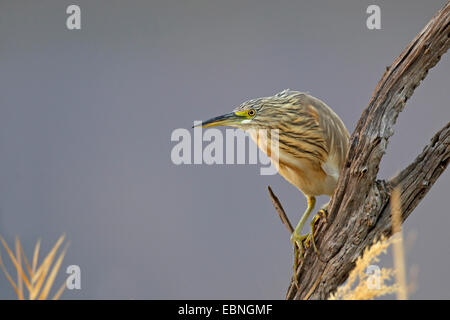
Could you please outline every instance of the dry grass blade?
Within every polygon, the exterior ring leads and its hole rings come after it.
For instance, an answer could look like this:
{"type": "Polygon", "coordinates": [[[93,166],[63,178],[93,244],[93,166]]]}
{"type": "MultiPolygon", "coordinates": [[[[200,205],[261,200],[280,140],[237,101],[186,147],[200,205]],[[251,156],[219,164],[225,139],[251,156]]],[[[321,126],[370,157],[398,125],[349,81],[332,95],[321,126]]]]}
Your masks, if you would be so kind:
{"type": "MultiPolygon", "coordinates": [[[[24,300],[23,289],[23,280],[20,272],[19,271],[19,267],[17,270],[17,282],[18,296],[19,300],[24,300]]],[[[20,270],[22,270],[22,256],[20,248],[20,243],[18,237],[16,237],[15,241],[16,257],[18,266],[19,264],[20,270]]]]}
{"type": "Polygon", "coordinates": [[[35,274],[33,280],[34,287],[30,292],[30,299],[34,300],[38,295],[42,288],[45,279],[50,269],[50,267],[53,261],[57,251],[61,245],[64,240],[65,236],[63,234],[55,244],[49,253],[44,259],[43,262],[35,274]]]}
{"type": "MultiPolygon", "coordinates": [[[[36,271],[37,266],[38,258],[40,247],[40,239],[38,239],[37,244],[36,242],[35,249],[33,255],[32,268],[33,278],[36,271]]],[[[33,280],[32,281],[33,283],[33,280]]]]}
{"type": "Polygon", "coordinates": [[[55,295],[52,299],[53,300],[58,300],[64,291],[65,287],[66,287],[66,283],[64,282],[60,287],[58,291],[57,291],[55,295]]]}
{"type": "Polygon", "coordinates": [[[24,251],[22,246],[20,242],[20,239],[18,239],[18,241],[19,251],[21,252],[21,256],[22,256],[25,267],[28,272],[29,278],[32,279],[33,275],[33,273],[30,265],[24,251]]]}
{"type": "Polygon", "coordinates": [[[21,266],[22,265],[19,265],[16,258],[3,238],[3,237],[0,236],[0,240],[2,243],[10,258],[13,263],[19,274],[19,278],[22,278],[28,290],[31,290],[31,286],[29,281],[21,266]]]}
{"type": "MultiPolygon", "coordinates": [[[[15,240],[15,256],[4,239],[0,235],[0,241],[8,254],[12,263],[16,269],[17,273],[17,282],[14,281],[4,265],[2,259],[0,251],[0,267],[3,271],[6,277],[15,291],[19,299],[25,299],[23,287],[24,282],[28,291],[30,300],[34,300],[38,297],[43,300],[47,298],[53,285],[66,253],[68,245],[57,256],[57,253],[66,237],[63,234],[57,241],[45,258],[40,266],[38,266],[38,259],[40,247],[40,239],[35,245],[31,267],[28,261],[18,236],[15,240]],[[23,265],[24,263],[26,270],[29,274],[29,278],[27,277],[23,265]]],[[[57,291],[53,299],[59,299],[64,290],[65,282],[57,291]]]]}
{"type": "Polygon", "coordinates": [[[15,291],[17,296],[20,297],[19,292],[15,282],[14,281],[8,272],[6,268],[3,264],[1,255],[1,251],[0,253],[0,266],[6,277],[15,291]]]}
{"type": "Polygon", "coordinates": [[[54,265],[49,275],[40,295],[39,300],[45,300],[47,297],[49,293],[55,279],[58,271],[61,265],[63,259],[67,250],[67,245],[66,247],[59,256],[54,265]]]}
{"type": "Polygon", "coordinates": [[[375,275],[367,273],[368,267],[369,267],[379,261],[379,256],[387,251],[388,247],[393,243],[394,239],[389,239],[381,238],[379,241],[374,243],[370,248],[366,248],[362,256],[357,259],[355,267],[350,274],[345,284],[339,287],[335,293],[330,296],[329,300],[368,300],[388,294],[396,292],[397,288],[397,284],[395,283],[391,285],[389,283],[394,274],[394,270],[386,268],[378,268],[378,272],[376,276],[377,284],[375,285],[369,285],[369,284],[375,275]]]}
{"type": "Polygon", "coordinates": [[[406,300],[408,297],[408,288],[406,280],[406,274],[402,228],[402,214],[399,188],[395,188],[391,195],[391,200],[392,232],[393,236],[388,240],[383,237],[369,248],[365,249],[363,255],[357,259],[355,267],[351,272],[345,284],[339,287],[336,292],[330,296],[330,299],[340,299],[344,300],[357,299],[371,299],[388,294],[396,293],[399,300],[406,300]],[[379,256],[387,250],[391,244],[393,248],[394,269],[384,268],[379,269],[378,279],[379,285],[375,290],[367,285],[368,278],[366,271],[369,266],[379,261],[379,256]],[[388,281],[395,276],[395,282],[389,285],[388,281]]]}
{"type": "Polygon", "coordinates": [[[42,273],[45,272],[46,267],[44,267],[48,265],[48,262],[51,262],[53,259],[56,252],[64,240],[65,236],[63,234],[58,240],[47,256],[44,259],[41,265],[36,272],[35,271],[34,277],[32,280],[33,284],[38,279],[39,279],[42,273]]]}
{"type": "Polygon", "coordinates": [[[391,195],[391,201],[392,227],[393,236],[399,239],[393,243],[393,251],[394,265],[397,282],[398,283],[397,298],[399,300],[408,300],[408,292],[406,278],[406,272],[404,252],[402,229],[401,207],[401,203],[399,189],[398,187],[394,189],[391,195]]]}

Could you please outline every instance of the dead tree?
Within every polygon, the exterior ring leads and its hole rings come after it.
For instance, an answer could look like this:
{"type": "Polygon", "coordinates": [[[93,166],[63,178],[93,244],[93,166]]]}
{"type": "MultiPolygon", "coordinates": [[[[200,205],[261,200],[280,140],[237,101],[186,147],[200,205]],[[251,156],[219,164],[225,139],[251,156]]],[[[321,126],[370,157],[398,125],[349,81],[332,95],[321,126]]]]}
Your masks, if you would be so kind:
{"type": "MultiPolygon", "coordinates": [[[[312,250],[308,250],[297,271],[299,283],[298,287],[292,279],[285,298],[290,299],[325,299],[346,280],[356,261],[366,247],[382,235],[390,236],[392,232],[390,205],[390,196],[393,188],[399,188],[401,197],[402,221],[407,218],[445,170],[449,162],[450,154],[450,123],[437,132],[419,156],[396,176],[388,181],[377,179],[380,161],[386,150],[389,138],[393,135],[393,127],[398,116],[420,82],[426,77],[428,70],[435,66],[450,46],[450,2],[447,3],[409,44],[401,54],[386,71],[378,84],[351,137],[350,146],[345,164],[340,174],[338,185],[331,200],[326,221],[321,219],[317,225],[316,242],[321,255],[316,255],[312,250]]],[[[292,233],[292,228],[280,204],[269,188],[272,199],[277,210],[286,226],[292,233]]]]}

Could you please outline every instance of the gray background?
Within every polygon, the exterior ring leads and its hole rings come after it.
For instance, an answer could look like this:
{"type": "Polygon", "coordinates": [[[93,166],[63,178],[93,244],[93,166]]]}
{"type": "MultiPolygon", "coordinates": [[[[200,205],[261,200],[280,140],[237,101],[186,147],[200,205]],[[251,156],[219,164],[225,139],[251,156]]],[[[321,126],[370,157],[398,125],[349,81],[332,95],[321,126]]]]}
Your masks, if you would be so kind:
{"type": "MultiPolygon", "coordinates": [[[[63,265],[78,264],[82,272],[82,289],[64,292],[63,298],[283,298],[291,275],[292,251],[287,232],[277,216],[267,195],[266,186],[270,184],[279,196],[292,220],[297,222],[306,205],[305,197],[279,176],[259,176],[259,165],[173,165],[170,158],[172,131],[177,128],[190,128],[193,122],[230,111],[244,100],[273,94],[285,88],[307,91],[328,103],[340,115],[351,132],[384,70],[446,1],[76,1],[82,9],[82,31],[66,30],[66,8],[72,1],[0,1],[0,234],[11,243],[16,235],[20,236],[29,255],[37,238],[42,237],[45,252],[64,231],[71,244],[63,265]],[[371,31],[366,28],[366,9],[369,4],[381,5],[382,30],[371,31]]],[[[448,200],[450,181],[447,170],[405,224],[408,241],[407,264],[418,268],[417,290],[412,298],[450,298],[450,265],[448,200]]],[[[450,62],[447,55],[442,60],[417,90],[401,115],[381,166],[380,177],[388,178],[414,159],[435,132],[448,122],[450,114],[448,99],[450,62]]],[[[2,273],[0,279],[0,298],[15,298],[12,290],[2,273]]],[[[383,265],[392,264],[389,255],[383,265]]]]}

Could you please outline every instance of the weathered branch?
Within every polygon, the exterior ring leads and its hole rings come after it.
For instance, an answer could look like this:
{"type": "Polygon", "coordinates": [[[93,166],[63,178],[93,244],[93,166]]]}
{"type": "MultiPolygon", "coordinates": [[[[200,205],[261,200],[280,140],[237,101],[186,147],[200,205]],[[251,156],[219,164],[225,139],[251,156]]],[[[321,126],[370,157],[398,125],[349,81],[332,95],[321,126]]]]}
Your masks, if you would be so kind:
{"type": "Polygon", "coordinates": [[[370,243],[381,235],[391,235],[391,225],[389,200],[393,187],[400,187],[401,193],[402,219],[406,219],[432,186],[448,165],[450,156],[450,125],[448,124],[436,134],[429,144],[414,162],[389,181],[376,180],[381,159],[384,154],[398,115],[415,89],[450,46],[450,2],[448,2],[410,43],[402,53],[386,71],[376,88],[368,106],[364,111],[350,140],[350,147],[345,165],[341,172],[337,188],[330,202],[327,223],[320,221],[317,228],[316,243],[321,254],[320,258],[311,250],[307,250],[305,257],[298,269],[299,287],[291,281],[286,299],[324,299],[346,280],[357,258],[370,243]]]}
{"type": "Polygon", "coordinates": [[[291,235],[294,231],[294,230],[279,200],[275,194],[273,192],[270,186],[268,186],[268,191],[275,209],[279,215],[280,218],[283,224],[285,225],[291,235]]]}

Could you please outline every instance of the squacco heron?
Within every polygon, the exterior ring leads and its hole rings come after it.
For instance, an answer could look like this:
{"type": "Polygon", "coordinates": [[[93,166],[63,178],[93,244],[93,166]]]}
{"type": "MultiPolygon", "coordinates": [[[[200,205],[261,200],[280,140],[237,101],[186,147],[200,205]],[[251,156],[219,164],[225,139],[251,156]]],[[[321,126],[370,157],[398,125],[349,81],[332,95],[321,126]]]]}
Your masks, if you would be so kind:
{"type": "Polygon", "coordinates": [[[331,197],[336,187],[340,171],[344,163],[349,143],[349,134],[343,122],[333,110],[320,100],[308,94],[290,90],[285,90],[273,96],[255,99],[244,102],[232,112],[206,121],[201,124],[202,127],[223,126],[236,127],[248,132],[259,148],[266,152],[281,175],[289,182],[300,190],[307,198],[307,208],[290,238],[294,246],[294,274],[296,274],[298,263],[299,249],[303,258],[305,248],[312,242],[315,251],[319,254],[314,239],[314,226],[317,220],[321,215],[326,214],[327,204],[323,207],[311,222],[311,233],[303,236],[301,232],[315,206],[316,196],[327,195],[331,197]],[[262,129],[267,130],[278,130],[278,149],[277,160],[274,152],[267,148],[268,141],[255,133],[262,129]]]}

